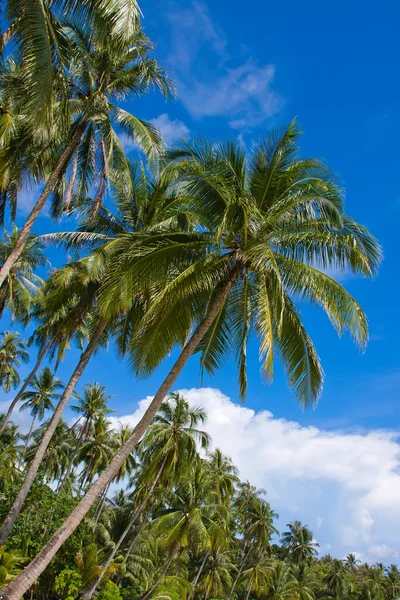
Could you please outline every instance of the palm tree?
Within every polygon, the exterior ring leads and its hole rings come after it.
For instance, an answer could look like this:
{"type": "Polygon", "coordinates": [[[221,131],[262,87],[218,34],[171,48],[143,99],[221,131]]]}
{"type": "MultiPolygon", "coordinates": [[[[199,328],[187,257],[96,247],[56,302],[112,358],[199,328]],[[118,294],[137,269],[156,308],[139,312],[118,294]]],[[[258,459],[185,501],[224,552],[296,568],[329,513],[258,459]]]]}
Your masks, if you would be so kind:
{"type": "Polygon", "coordinates": [[[218,502],[229,503],[235,491],[235,487],[240,481],[238,477],[238,470],[232,463],[230,459],[223,455],[220,449],[216,448],[213,452],[208,455],[208,462],[206,463],[210,469],[210,473],[209,473],[216,491],[218,502]]]}
{"type": "Polygon", "coordinates": [[[24,563],[26,563],[28,559],[21,554],[18,550],[10,550],[6,551],[2,546],[0,549],[0,588],[11,581],[21,572],[24,563]]]}
{"type": "Polygon", "coordinates": [[[141,515],[142,511],[147,504],[156,486],[160,484],[164,486],[179,482],[181,478],[187,474],[188,470],[198,458],[197,445],[206,450],[209,443],[209,435],[197,428],[205,419],[205,412],[198,407],[190,408],[188,402],[180,394],[171,394],[167,401],[162,404],[158,412],[141,443],[140,456],[142,463],[142,470],[137,479],[137,497],[138,507],[132,514],[131,518],[107,560],[104,569],[92,586],[87,591],[83,600],[90,600],[104,573],[128,534],[141,515]]]}
{"type": "MultiPolygon", "coordinates": [[[[93,261],[93,254],[77,263],[71,263],[52,274],[45,286],[43,293],[44,300],[38,310],[37,316],[42,323],[48,323],[44,328],[44,336],[56,335],[57,341],[61,347],[70,340],[76,330],[86,321],[88,343],[68,383],[39,446],[35,458],[31,463],[23,484],[7,517],[3,523],[0,533],[0,543],[4,543],[20,511],[36,475],[45,451],[72,393],[90,358],[100,344],[106,341],[109,328],[115,323],[112,318],[100,316],[93,308],[98,302],[98,294],[107,264],[103,259],[103,247],[98,248],[98,260],[93,261]],[[96,278],[91,275],[94,266],[96,278]]],[[[184,219],[184,227],[188,227],[186,212],[173,198],[163,202],[165,185],[148,177],[144,171],[131,168],[128,182],[123,178],[115,178],[115,193],[120,214],[115,216],[101,206],[95,217],[84,223],[79,234],[69,233],[53,236],[57,240],[66,240],[67,245],[78,243],[83,246],[88,236],[91,244],[98,245],[100,240],[104,245],[105,233],[108,241],[112,234],[117,242],[120,237],[124,238],[127,231],[133,232],[153,228],[158,230],[175,228],[184,219]]],[[[119,312],[119,320],[115,326],[120,347],[125,352],[136,321],[143,312],[140,302],[135,302],[128,310],[119,312]]]]}
{"type": "Polygon", "coordinates": [[[41,364],[46,355],[55,341],[51,335],[50,339],[45,339],[39,348],[36,362],[32,370],[26,379],[13,400],[10,404],[6,414],[5,415],[3,420],[0,425],[0,437],[4,431],[8,424],[12,414],[15,407],[22,397],[23,394],[33,379],[41,364]]]}
{"type": "Polygon", "coordinates": [[[287,524],[288,530],[282,534],[282,546],[287,549],[287,551],[294,563],[298,565],[303,564],[309,564],[318,553],[319,544],[313,539],[312,533],[305,524],[304,526],[300,521],[294,521],[294,522],[287,524]]]}
{"type": "Polygon", "coordinates": [[[16,387],[20,382],[20,378],[17,369],[21,364],[21,362],[27,363],[29,359],[29,355],[26,349],[25,343],[21,338],[19,333],[15,332],[3,331],[0,343],[0,383],[7,394],[10,391],[11,387],[16,387]]]}
{"type": "Polygon", "coordinates": [[[199,592],[203,595],[205,599],[222,597],[226,591],[231,585],[231,572],[233,571],[234,567],[227,552],[219,549],[215,549],[208,555],[208,559],[205,564],[198,585],[199,592]]]}
{"type": "Polygon", "coordinates": [[[92,433],[80,447],[78,457],[78,462],[83,462],[84,466],[81,473],[80,480],[82,490],[87,483],[91,483],[96,474],[101,473],[108,465],[113,454],[113,438],[111,428],[111,423],[101,413],[94,421],[92,433]]]}
{"type": "MultiPolygon", "coordinates": [[[[15,317],[20,320],[29,318],[31,309],[36,300],[36,296],[43,281],[34,271],[48,262],[44,254],[44,246],[35,235],[30,235],[23,250],[18,259],[13,265],[0,288],[0,319],[6,307],[11,311],[12,322],[15,317]]],[[[10,234],[5,229],[0,239],[0,263],[3,264],[14,249],[18,239],[19,233],[17,227],[14,225],[10,234]]]]}
{"type": "Polygon", "coordinates": [[[357,559],[355,554],[353,553],[349,553],[343,561],[345,566],[350,570],[354,571],[360,563],[360,560],[357,559]]]}
{"type": "MultiPolygon", "coordinates": [[[[76,443],[76,435],[74,429],[69,427],[65,421],[61,419],[58,424],[55,432],[47,448],[41,463],[40,470],[40,474],[48,481],[58,481],[57,491],[59,491],[66,471],[73,458],[73,454],[76,443]]],[[[44,421],[42,425],[33,432],[33,442],[26,452],[24,458],[28,466],[35,456],[37,449],[48,426],[48,421],[44,421]]]]}
{"type": "Polygon", "coordinates": [[[240,577],[240,583],[246,584],[246,600],[249,600],[251,593],[253,592],[258,596],[264,595],[268,586],[270,575],[270,568],[268,560],[267,561],[263,555],[260,555],[251,567],[243,571],[240,577]]]}
{"type": "Polygon", "coordinates": [[[62,180],[71,164],[71,179],[67,189],[67,210],[77,179],[77,194],[84,198],[94,183],[97,188],[94,205],[94,214],[102,204],[109,174],[114,169],[125,170],[126,158],[114,126],[118,127],[135,140],[145,153],[150,155],[160,150],[162,146],[160,134],[154,126],[139,119],[114,103],[118,100],[139,96],[156,87],[167,97],[174,88],[154,59],[147,58],[152,45],[140,31],[134,30],[129,37],[122,40],[110,35],[103,36],[107,25],[104,21],[101,30],[82,28],[76,23],[58,28],[69,53],[69,62],[64,67],[67,72],[67,88],[73,92],[72,97],[62,98],[55,105],[57,111],[62,111],[61,115],[56,113],[52,118],[64,124],[69,115],[73,121],[63,128],[68,131],[62,135],[53,160],[49,157],[51,168],[46,166],[46,184],[21,230],[13,249],[0,269],[0,287],[5,281],[28,241],[31,229],[49,196],[54,194],[53,215],[60,214],[63,208],[62,197],[63,188],[62,180]],[[97,170],[99,174],[97,182],[94,177],[97,170]]]}
{"type": "Polygon", "coordinates": [[[132,363],[138,372],[151,372],[175,345],[185,345],[130,438],[48,544],[26,569],[24,575],[12,582],[5,593],[8,600],[19,598],[44,569],[62,544],[76,528],[97,497],[111,480],[151,423],[161,404],[192,354],[199,350],[203,367],[212,373],[233,348],[237,352],[241,394],[246,392],[246,346],[251,333],[255,332],[260,343],[263,371],[267,378],[272,376],[273,348],[278,348],[286,368],[290,386],[303,406],[315,403],[322,389],[322,369],[314,347],[303,326],[292,298],[300,296],[321,305],[340,332],[347,328],[362,346],[367,342],[367,323],[361,308],[343,287],[317,267],[333,267],[369,276],[376,272],[381,258],[379,246],[367,230],[344,214],[341,192],[321,162],[311,159],[303,160],[298,157],[296,125],[292,124],[282,136],[268,140],[255,149],[248,165],[242,150],[234,145],[186,145],[172,153],[164,177],[169,179],[175,197],[184,199],[187,207],[195,209],[202,226],[200,230],[166,234],[157,232],[126,234],[108,246],[111,262],[102,286],[100,305],[106,315],[131,308],[133,299],[146,288],[151,295],[151,285],[157,280],[157,293],[134,335],[129,348],[132,363]]]}
{"type": "Polygon", "coordinates": [[[282,561],[274,561],[269,568],[269,574],[266,597],[269,600],[287,600],[285,599],[296,597],[296,584],[295,579],[288,564],[282,561]]]}
{"type": "Polygon", "coordinates": [[[21,457],[21,453],[22,449],[20,443],[20,439],[21,437],[18,426],[10,423],[5,430],[0,441],[0,491],[4,491],[8,486],[19,481],[21,473],[18,467],[21,457]]]}
{"type": "Polygon", "coordinates": [[[46,410],[55,410],[54,402],[60,399],[61,395],[58,392],[64,385],[62,381],[54,375],[49,367],[45,367],[38,377],[34,377],[31,384],[32,390],[24,392],[21,398],[22,403],[19,411],[29,410],[32,417],[31,425],[26,439],[25,450],[28,446],[35,422],[38,418],[39,421],[43,420],[46,410]]]}
{"type": "Polygon", "coordinates": [[[0,47],[5,48],[11,41],[22,55],[25,66],[25,75],[29,91],[29,110],[33,112],[44,112],[52,100],[54,78],[59,75],[60,69],[68,60],[68,53],[58,19],[60,7],[64,18],[77,19],[89,26],[105,23],[109,24],[107,28],[99,29],[105,37],[112,35],[116,40],[123,42],[131,37],[133,31],[138,27],[140,12],[136,0],[120,0],[106,1],[86,0],[79,6],[72,0],[51,2],[47,0],[35,5],[28,1],[16,2],[9,0],[5,3],[5,10],[3,15],[6,19],[2,42],[0,47]]]}

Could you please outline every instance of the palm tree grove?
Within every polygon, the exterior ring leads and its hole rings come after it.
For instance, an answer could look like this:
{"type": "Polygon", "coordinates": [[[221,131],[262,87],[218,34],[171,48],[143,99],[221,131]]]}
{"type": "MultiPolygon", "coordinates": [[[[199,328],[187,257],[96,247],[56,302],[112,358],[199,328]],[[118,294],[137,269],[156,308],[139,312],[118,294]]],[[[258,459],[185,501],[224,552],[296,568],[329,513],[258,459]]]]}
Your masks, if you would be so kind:
{"type": "MultiPolygon", "coordinates": [[[[261,379],[270,384],[279,369],[293,400],[304,411],[314,409],[322,395],[325,373],[309,329],[316,312],[324,312],[338,335],[346,334],[363,351],[369,339],[368,318],[346,284],[357,276],[373,280],[383,257],[378,240],[353,215],[351,194],[346,201],[343,183],[326,161],[303,150],[303,133],[298,118],[263,123],[263,132],[245,145],[235,133],[231,138],[203,135],[201,121],[197,132],[164,140],[162,128],[143,115],[148,97],[171,104],[180,96],[180,84],[158,60],[157,43],[145,34],[145,7],[131,0],[1,0],[0,89],[0,385],[6,399],[0,415],[0,600],[382,600],[400,598],[400,573],[395,560],[366,563],[356,551],[344,556],[329,553],[301,515],[285,525],[268,499],[271,489],[260,489],[242,473],[207,430],[207,410],[191,401],[176,383],[195,364],[194,378],[217,376],[227,364],[234,374],[238,400],[245,406],[253,362],[259,362],[261,379]],[[114,391],[98,367],[95,378],[87,372],[104,355],[116,357],[133,395],[137,382],[156,373],[147,386],[148,399],[134,424],[119,420],[114,391]],[[31,198],[28,212],[20,207],[27,194],[31,198]]],[[[154,2],[153,12],[164,10],[163,3],[154,2]]],[[[268,392],[267,387],[262,407],[268,411],[268,392]]],[[[375,283],[365,282],[369,294],[375,283]]]]}

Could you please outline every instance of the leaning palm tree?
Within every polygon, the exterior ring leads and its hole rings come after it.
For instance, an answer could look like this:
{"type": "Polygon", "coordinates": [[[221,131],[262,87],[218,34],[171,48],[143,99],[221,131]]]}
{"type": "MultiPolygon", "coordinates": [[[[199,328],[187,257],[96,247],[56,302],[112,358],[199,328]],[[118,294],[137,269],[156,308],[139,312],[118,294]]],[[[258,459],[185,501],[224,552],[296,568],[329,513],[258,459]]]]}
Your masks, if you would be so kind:
{"type": "Polygon", "coordinates": [[[12,387],[16,387],[20,381],[20,377],[17,370],[21,363],[22,362],[27,363],[29,359],[29,355],[26,349],[26,346],[19,333],[15,332],[4,331],[0,343],[0,383],[7,394],[12,387]]]}
{"type": "MultiPolygon", "coordinates": [[[[80,198],[85,196],[93,185],[97,188],[93,210],[98,210],[103,201],[109,174],[115,169],[122,171],[126,165],[126,157],[114,127],[117,127],[137,142],[138,146],[148,155],[158,152],[163,147],[159,131],[151,124],[141,120],[117,104],[123,99],[132,99],[157,87],[167,97],[173,90],[172,84],[154,59],[147,57],[153,45],[140,31],[135,30],[123,41],[111,35],[104,37],[105,22],[102,30],[80,27],[76,22],[61,28],[69,54],[69,61],[65,68],[67,75],[67,99],[61,96],[55,106],[54,121],[64,123],[70,116],[70,123],[65,126],[55,149],[52,141],[52,152],[48,159],[48,164],[43,167],[46,184],[21,230],[15,246],[0,269],[0,287],[26,246],[31,230],[47,199],[53,194],[53,215],[59,215],[64,208],[68,211],[74,189],[80,198]],[[62,186],[65,174],[70,175],[67,187],[62,186]],[[65,203],[62,201],[64,191],[66,195],[65,203]]],[[[43,163],[43,156],[39,156],[38,161],[43,163]]]]}
{"type": "MultiPolygon", "coordinates": [[[[31,309],[36,301],[37,294],[43,281],[39,276],[35,274],[35,270],[48,262],[44,254],[44,245],[40,242],[36,236],[30,235],[24,248],[23,251],[9,272],[5,280],[0,288],[0,319],[6,307],[10,310],[12,322],[16,318],[19,320],[26,320],[30,316],[31,309]]],[[[19,236],[18,228],[14,226],[10,234],[4,229],[0,242],[0,263],[3,264],[14,249],[19,236]]]]}
{"type": "Polygon", "coordinates": [[[42,421],[46,411],[55,409],[54,403],[60,399],[61,395],[59,392],[64,386],[61,380],[54,375],[49,367],[45,367],[39,375],[34,377],[31,386],[32,389],[25,392],[21,397],[22,403],[19,411],[29,410],[32,419],[30,428],[26,438],[25,448],[28,447],[31,436],[36,420],[42,421]]]}
{"type": "Polygon", "coordinates": [[[199,351],[203,368],[212,373],[233,349],[237,357],[241,395],[246,392],[246,348],[250,336],[255,334],[259,342],[263,374],[270,380],[273,370],[274,350],[278,349],[286,370],[290,386],[303,406],[315,404],[322,390],[323,372],[315,349],[304,327],[295,305],[295,298],[300,297],[322,306],[340,334],[347,329],[361,346],[365,346],[368,336],[367,322],[362,309],[340,284],[324,272],[325,267],[371,276],[376,273],[381,257],[379,245],[367,230],[344,213],[342,194],[326,167],[316,160],[299,158],[297,143],[298,132],[293,122],[282,135],[269,138],[255,149],[247,162],[243,151],[236,145],[186,144],[171,154],[164,173],[176,198],[182,198],[188,210],[195,211],[202,224],[199,230],[170,233],[149,232],[128,234],[108,245],[110,266],[103,280],[99,304],[103,314],[110,315],[130,308],[134,299],[146,289],[150,297],[155,280],[157,291],[133,336],[129,348],[132,365],[140,372],[151,372],[174,346],[183,345],[182,350],[130,438],[93,485],[62,526],[24,572],[5,589],[3,596],[9,600],[19,598],[46,567],[59,548],[76,528],[95,500],[115,474],[150,425],[162,402],[191,356],[199,351]]]}
{"type": "Polygon", "coordinates": [[[78,4],[73,0],[53,1],[45,0],[39,3],[33,3],[28,0],[19,1],[7,0],[4,4],[5,10],[2,16],[4,30],[0,44],[0,50],[12,43],[22,55],[26,73],[25,77],[29,93],[29,110],[45,112],[52,100],[54,78],[59,74],[60,66],[68,62],[69,55],[58,19],[61,10],[63,18],[68,17],[73,20],[78,20],[88,26],[108,24],[107,28],[99,28],[105,38],[111,35],[118,41],[123,42],[130,37],[139,25],[140,10],[136,0],[86,0],[78,4]]]}
{"type": "Polygon", "coordinates": [[[117,215],[113,214],[102,205],[92,219],[92,201],[87,202],[89,216],[83,223],[78,232],[50,235],[45,239],[63,242],[69,247],[95,246],[96,251],[82,260],[68,264],[54,273],[46,283],[43,293],[43,301],[34,315],[41,322],[39,339],[55,338],[59,346],[63,347],[62,340],[67,343],[84,323],[89,340],[67,385],[38,448],[35,458],[31,463],[23,484],[0,530],[0,545],[7,538],[31,487],[47,447],[75,387],[93,353],[106,341],[111,327],[116,333],[122,352],[126,352],[130,337],[143,311],[142,303],[147,299],[143,294],[125,310],[119,310],[117,320],[99,315],[97,308],[99,291],[109,263],[104,258],[103,246],[105,242],[116,242],[127,234],[154,229],[159,232],[175,230],[179,227],[191,228],[189,212],[172,196],[165,199],[165,184],[150,177],[144,169],[137,169],[131,164],[128,179],[119,175],[113,178],[113,195],[116,201],[117,215]]]}
{"type": "MultiPolygon", "coordinates": [[[[131,517],[108,558],[102,571],[85,594],[83,600],[90,600],[112,560],[140,516],[155,490],[156,485],[170,486],[186,476],[194,461],[199,459],[197,446],[207,450],[210,441],[208,434],[197,427],[205,421],[205,413],[200,407],[191,407],[181,394],[172,394],[162,405],[142,441],[139,455],[143,466],[139,475],[136,479],[136,498],[138,506],[132,513],[131,517]]],[[[118,472],[116,479],[120,476],[118,472]]]]}

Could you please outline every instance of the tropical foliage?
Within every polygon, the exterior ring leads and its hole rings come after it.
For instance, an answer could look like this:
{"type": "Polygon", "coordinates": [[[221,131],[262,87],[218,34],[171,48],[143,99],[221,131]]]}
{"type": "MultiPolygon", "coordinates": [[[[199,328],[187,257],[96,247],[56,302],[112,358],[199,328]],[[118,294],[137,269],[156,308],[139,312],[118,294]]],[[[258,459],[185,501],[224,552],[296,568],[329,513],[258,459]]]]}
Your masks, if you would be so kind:
{"type": "Polygon", "coordinates": [[[359,304],[329,272],[347,272],[369,278],[377,273],[381,259],[380,245],[365,227],[345,213],[341,184],[322,161],[300,155],[300,129],[295,122],[268,134],[247,153],[239,143],[194,140],[167,147],[155,126],[136,115],[135,99],[154,90],[167,98],[175,94],[174,84],[153,56],[154,46],[142,30],[140,9],[135,0],[4,0],[0,20],[0,318],[32,329],[28,344],[17,330],[3,331],[0,343],[0,384],[7,395],[16,390],[0,423],[0,583],[4,600],[29,598],[138,599],[286,598],[302,600],[346,597],[396,598],[399,594],[398,568],[360,566],[352,554],[344,561],[318,557],[318,545],[308,528],[298,521],[291,522],[279,541],[275,516],[262,491],[240,480],[238,470],[211,441],[203,427],[206,417],[201,407],[192,407],[172,388],[191,356],[198,354],[202,371],[212,375],[231,357],[236,361],[239,395],[243,401],[247,391],[247,348],[257,342],[262,378],[271,382],[277,356],[282,361],[291,393],[302,406],[315,406],[322,392],[324,376],[318,353],[301,320],[299,302],[321,306],[339,335],[347,331],[363,350],[368,340],[367,318],[359,304]],[[76,389],[90,359],[109,345],[137,376],[150,374],[177,348],[177,358],[136,427],[118,427],[111,418],[110,395],[102,384],[84,382],[79,394],[76,389]],[[56,375],[56,369],[74,345],[79,349],[76,365],[65,385],[56,375]],[[29,411],[31,418],[27,433],[11,422],[16,410],[29,411]],[[14,222],[26,196],[32,209],[20,227],[14,222]],[[37,357],[26,376],[19,368],[29,360],[28,345],[37,347],[37,357]],[[48,233],[33,233],[39,215],[48,233]],[[52,232],[51,219],[64,221],[56,234],[52,232]],[[75,421],[63,414],[71,400],[75,421]],[[61,256],[50,251],[52,245],[61,249],[61,256]],[[50,269],[49,255],[59,262],[50,269]],[[129,159],[124,149],[134,148],[129,159]]]}
{"type": "MultiPolygon", "coordinates": [[[[174,599],[333,600],[348,598],[356,600],[393,600],[400,594],[400,572],[394,564],[389,566],[361,564],[353,553],[342,560],[318,555],[318,545],[308,527],[299,521],[290,522],[280,537],[276,527],[277,516],[266,499],[266,492],[241,481],[233,464],[219,449],[210,450],[213,442],[204,430],[207,416],[201,407],[189,405],[183,396],[173,393],[163,404],[136,452],[131,457],[131,464],[122,481],[124,487],[116,487],[97,503],[33,587],[42,598],[90,598],[94,594],[101,600],[159,598],[174,599]]],[[[45,455],[40,473],[30,493],[28,502],[0,554],[0,586],[10,582],[35,555],[83,494],[86,480],[99,473],[118,449],[121,426],[114,428],[106,416],[110,411],[104,399],[109,397],[104,388],[96,384],[86,387],[87,401],[93,390],[102,396],[95,411],[82,411],[81,420],[69,425],[62,421],[45,455]],[[89,452],[91,435],[98,437],[97,452],[89,452]],[[74,463],[73,471],[68,471],[69,461],[74,463]]],[[[23,471],[21,461],[28,460],[42,432],[42,428],[36,429],[25,457],[18,428],[9,424],[2,446],[2,457],[8,448],[8,471],[3,471],[2,506],[0,515],[5,515],[23,471]]],[[[81,406],[91,405],[84,400],[81,406]]]]}

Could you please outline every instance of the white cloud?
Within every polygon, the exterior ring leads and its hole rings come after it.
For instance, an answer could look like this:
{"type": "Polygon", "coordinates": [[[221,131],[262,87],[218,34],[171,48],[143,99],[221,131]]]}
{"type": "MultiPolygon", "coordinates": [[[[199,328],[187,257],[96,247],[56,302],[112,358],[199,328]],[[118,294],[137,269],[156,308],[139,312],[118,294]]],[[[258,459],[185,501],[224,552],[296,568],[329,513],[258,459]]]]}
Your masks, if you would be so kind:
{"type": "MultiPolygon", "coordinates": [[[[42,190],[42,186],[38,185],[37,186],[25,187],[18,193],[17,204],[18,214],[25,217],[30,213],[33,207],[37,201],[40,194],[42,190]]],[[[43,208],[41,212],[42,217],[49,217],[49,202],[47,202],[43,208]]]]}
{"type": "MultiPolygon", "coordinates": [[[[307,523],[316,533],[323,552],[330,552],[342,558],[349,552],[357,552],[363,560],[394,560],[400,553],[398,542],[400,530],[400,446],[393,432],[374,430],[367,432],[341,431],[332,432],[313,427],[303,427],[299,423],[276,418],[268,411],[257,412],[234,403],[218,389],[203,388],[182,391],[190,403],[203,406],[209,415],[206,427],[216,445],[229,455],[239,468],[242,479],[248,479],[253,484],[266,489],[272,506],[281,516],[278,525],[282,531],[287,521],[298,518],[307,523]]],[[[149,397],[139,403],[137,411],[131,415],[116,417],[116,421],[133,425],[138,421],[151,399],[149,397]]]]}
{"type": "Polygon", "coordinates": [[[171,145],[179,139],[188,137],[190,131],[188,127],[181,121],[177,119],[170,118],[168,114],[164,113],[150,120],[153,125],[159,129],[166,144],[171,145]]]}
{"type": "Polygon", "coordinates": [[[129,136],[124,133],[119,133],[118,136],[123,149],[126,155],[129,155],[132,151],[137,150],[138,150],[138,146],[133,138],[129,136]]]}
{"type": "Polygon", "coordinates": [[[184,8],[180,8],[170,12],[169,17],[172,32],[171,39],[172,52],[170,56],[170,65],[178,85],[179,96],[192,116],[196,118],[215,116],[227,116],[231,128],[245,130],[250,127],[260,124],[280,110],[283,105],[283,99],[272,87],[276,69],[272,64],[259,65],[247,51],[239,50],[239,57],[232,58],[227,49],[227,40],[224,34],[212,20],[204,3],[193,2],[184,8]]]}

